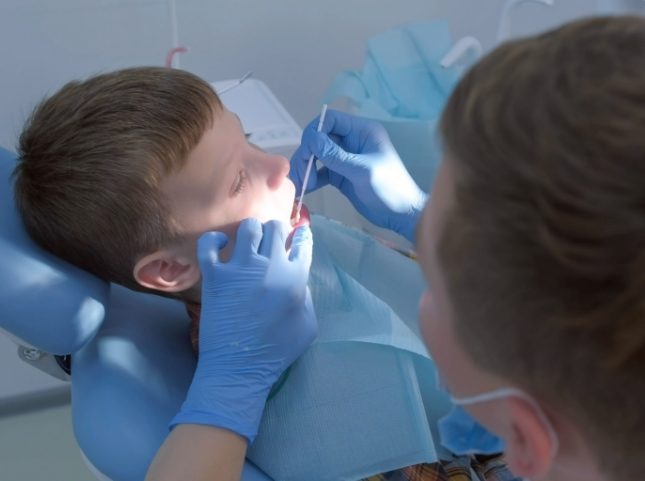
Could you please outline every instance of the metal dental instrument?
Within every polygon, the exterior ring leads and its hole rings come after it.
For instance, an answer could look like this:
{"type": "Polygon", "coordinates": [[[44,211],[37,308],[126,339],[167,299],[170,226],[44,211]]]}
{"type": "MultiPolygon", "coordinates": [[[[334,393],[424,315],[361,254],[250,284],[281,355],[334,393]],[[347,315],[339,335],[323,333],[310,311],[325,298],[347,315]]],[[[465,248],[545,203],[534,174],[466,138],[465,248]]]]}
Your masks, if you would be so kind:
{"type": "MultiPolygon", "coordinates": [[[[300,219],[300,214],[303,202],[303,199],[306,187],[307,186],[311,171],[314,161],[314,156],[312,153],[309,158],[304,178],[300,196],[298,201],[296,210],[294,218],[297,223],[300,219]]],[[[318,125],[317,128],[317,132],[321,132],[324,121],[326,115],[328,104],[323,104],[318,125]]]]}
{"type": "Polygon", "coordinates": [[[245,81],[252,76],[253,72],[249,71],[245,74],[233,84],[226,87],[216,92],[219,96],[239,86],[245,81]]]}

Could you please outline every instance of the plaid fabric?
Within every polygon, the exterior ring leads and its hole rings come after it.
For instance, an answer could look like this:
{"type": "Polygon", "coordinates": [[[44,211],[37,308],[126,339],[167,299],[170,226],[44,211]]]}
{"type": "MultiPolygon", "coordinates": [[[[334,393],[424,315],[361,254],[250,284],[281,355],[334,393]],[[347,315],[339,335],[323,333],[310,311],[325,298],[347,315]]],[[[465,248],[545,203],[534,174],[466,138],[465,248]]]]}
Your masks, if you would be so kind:
{"type": "MultiPolygon", "coordinates": [[[[442,461],[438,463],[420,464],[365,478],[363,481],[523,481],[513,475],[506,466],[501,456],[461,456],[449,461],[442,461]]],[[[201,303],[186,303],[186,310],[191,320],[190,331],[190,338],[195,354],[198,355],[199,324],[201,309],[201,303]]]]}
{"type": "Polygon", "coordinates": [[[449,461],[442,461],[438,463],[422,464],[412,466],[366,478],[362,481],[522,481],[520,477],[515,477],[506,466],[502,456],[488,456],[484,457],[470,456],[461,456],[449,461]]]}
{"type": "Polygon", "coordinates": [[[480,479],[488,481],[523,481],[521,477],[516,477],[508,468],[504,460],[503,456],[475,456],[474,459],[475,462],[471,465],[472,469],[476,472],[480,479]]]}
{"type": "MultiPolygon", "coordinates": [[[[447,481],[451,479],[446,472],[441,463],[433,463],[431,464],[421,464],[412,466],[366,478],[362,481],[447,481]]],[[[456,480],[460,478],[454,478],[456,480]]],[[[469,480],[471,478],[465,478],[469,480]]]]}

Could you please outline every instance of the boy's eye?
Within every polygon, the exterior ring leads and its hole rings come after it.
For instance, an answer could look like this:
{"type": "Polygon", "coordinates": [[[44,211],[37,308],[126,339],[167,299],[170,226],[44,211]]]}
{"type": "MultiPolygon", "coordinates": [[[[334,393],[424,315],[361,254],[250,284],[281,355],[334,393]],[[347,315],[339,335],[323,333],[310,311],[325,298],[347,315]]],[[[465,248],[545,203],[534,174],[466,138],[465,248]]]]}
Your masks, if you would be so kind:
{"type": "Polygon", "coordinates": [[[243,191],[246,186],[247,178],[246,174],[244,170],[240,170],[235,185],[234,185],[232,194],[235,196],[239,194],[243,191]]]}

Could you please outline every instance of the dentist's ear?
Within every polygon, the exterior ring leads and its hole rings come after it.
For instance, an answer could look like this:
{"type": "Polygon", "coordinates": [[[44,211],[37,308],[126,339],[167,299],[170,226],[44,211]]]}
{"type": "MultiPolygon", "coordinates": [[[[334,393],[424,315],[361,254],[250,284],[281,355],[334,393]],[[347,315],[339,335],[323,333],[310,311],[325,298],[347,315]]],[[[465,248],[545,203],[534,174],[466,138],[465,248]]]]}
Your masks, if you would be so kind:
{"type": "Polygon", "coordinates": [[[167,250],[160,250],[150,254],[146,255],[137,262],[133,270],[133,275],[136,281],[144,287],[155,290],[165,292],[180,292],[189,289],[199,282],[201,275],[198,263],[194,260],[186,256],[182,256],[167,250]]]}
{"type": "Polygon", "coordinates": [[[550,422],[535,404],[526,399],[519,397],[510,397],[505,400],[510,424],[510,435],[505,438],[506,444],[505,457],[509,467],[515,475],[525,478],[540,478],[551,470],[558,448],[558,441],[550,422]]]}

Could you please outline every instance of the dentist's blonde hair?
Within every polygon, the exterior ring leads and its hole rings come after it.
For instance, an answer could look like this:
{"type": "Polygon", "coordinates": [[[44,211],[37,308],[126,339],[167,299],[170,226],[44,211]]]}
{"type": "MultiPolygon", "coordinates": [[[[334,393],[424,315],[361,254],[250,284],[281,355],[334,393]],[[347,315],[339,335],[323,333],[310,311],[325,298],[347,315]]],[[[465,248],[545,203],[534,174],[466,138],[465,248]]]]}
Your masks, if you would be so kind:
{"type": "Polygon", "coordinates": [[[538,36],[504,44],[478,63],[461,81],[448,102],[440,125],[448,158],[455,174],[455,202],[446,215],[446,224],[438,249],[455,315],[454,321],[460,342],[478,364],[520,386],[573,421],[585,437],[602,470],[613,479],[641,479],[645,470],[645,305],[645,18],[614,17],[582,20],[538,36]]]}
{"type": "Polygon", "coordinates": [[[69,83],[37,107],[22,132],[18,148],[19,160],[15,170],[15,195],[20,214],[31,237],[48,251],[106,280],[142,290],[131,274],[137,258],[176,241],[178,237],[169,209],[159,189],[162,179],[181,168],[187,156],[213,122],[214,111],[222,108],[219,99],[208,83],[188,72],[159,67],[142,67],[116,71],[69,83]]]}

